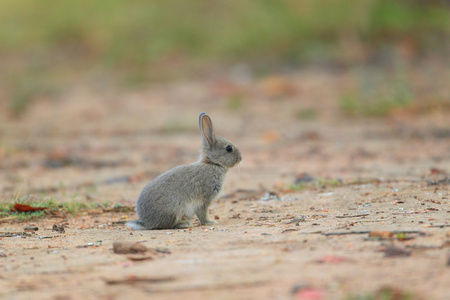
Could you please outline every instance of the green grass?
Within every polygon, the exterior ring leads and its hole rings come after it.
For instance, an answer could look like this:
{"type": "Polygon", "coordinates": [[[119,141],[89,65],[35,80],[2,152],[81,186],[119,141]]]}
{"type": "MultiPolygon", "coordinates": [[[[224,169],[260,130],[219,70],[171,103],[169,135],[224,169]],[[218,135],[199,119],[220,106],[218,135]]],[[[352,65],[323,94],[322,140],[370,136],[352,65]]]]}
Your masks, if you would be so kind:
{"type": "Polygon", "coordinates": [[[48,209],[48,211],[52,211],[57,210],[58,206],[55,201],[51,199],[36,201],[31,200],[26,197],[22,197],[22,198],[11,201],[0,202],[0,218],[9,217],[14,217],[18,220],[26,220],[43,216],[46,214],[46,211],[24,212],[18,212],[12,210],[16,202],[17,203],[29,205],[35,207],[44,207],[48,209]]]}
{"type": "Polygon", "coordinates": [[[409,300],[418,299],[411,293],[389,287],[385,287],[383,288],[382,288],[376,292],[372,293],[368,293],[364,295],[352,295],[344,299],[349,300],[409,300]]]}
{"type": "Polygon", "coordinates": [[[306,108],[298,111],[297,110],[296,116],[298,119],[303,120],[312,120],[316,119],[317,115],[317,113],[315,109],[311,108],[306,108]]]}
{"type": "Polygon", "coordinates": [[[300,182],[296,184],[292,184],[288,186],[289,191],[290,190],[299,191],[306,189],[316,189],[318,188],[323,189],[339,187],[344,185],[343,181],[340,179],[320,178],[316,178],[312,181],[308,182],[300,182]]]}
{"type": "Polygon", "coordinates": [[[0,219],[7,218],[15,219],[21,221],[41,217],[53,212],[64,214],[69,214],[75,217],[81,211],[87,211],[99,208],[107,208],[112,207],[111,203],[108,201],[101,203],[92,202],[88,203],[76,200],[74,196],[70,202],[59,202],[52,198],[40,198],[36,199],[31,197],[21,197],[16,200],[0,202],[0,219]],[[18,212],[12,210],[15,204],[16,203],[25,204],[34,207],[45,207],[46,210],[31,212],[18,212]]]}
{"type": "Polygon", "coordinates": [[[378,182],[377,179],[364,179],[346,180],[345,182],[339,178],[322,178],[318,177],[313,179],[312,181],[306,182],[301,182],[294,184],[288,185],[288,190],[301,191],[305,189],[323,189],[334,188],[343,186],[358,185],[375,184],[378,182]]]}
{"type": "Polygon", "coordinates": [[[301,182],[303,183],[292,184],[288,186],[288,189],[291,190],[298,191],[302,191],[307,185],[308,184],[301,182]]]}
{"type": "Polygon", "coordinates": [[[397,59],[397,66],[390,67],[382,71],[378,70],[372,70],[365,68],[360,69],[356,73],[357,80],[354,88],[343,95],[340,100],[341,109],[347,114],[357,116],[357,115],[377,117],[385,116],[398,109],[407,109],[411,107],[415,104],[416,98],[408,78],[406,72],[398,62],[401,59],[397,59]]]}
{"type": "Polygon", "coordinates": [[[358,63],[357,57],[364,57],[366,52],[376,52],[386,46],[407,42],[419,53],[445,53],[448,46],[448,37],[450,25],[450,11],[442,1],[339,0],[323,1],[306,0],[216,1],[203,0],[193,1],[166,0],[132,1],[60,1],[2,0],[0,4],[0,89],[4,91],[11,111],[17,115],[22,114],[34,99],[53,97],[75,82],[89,82],[95,85],[116,79],[126,85],[137,85],[153,80],[185,76],[202,69],[233,63],[245,63],[261,69],[268,65],[337,62],[358,63]],[[355,47],[363,49],[362,55],[353,55],[355,47]]]}
{"type": "Polygon", "coordinates": [[[197,132],[197,127],[190,121],[192,120],[188,120],[177,118],[179,119],[170,119],[165,122],[162,126],[161,130],[166,134],[176,134],[193,132],[197,132]]]}
{"type": "Polygon", "coordinates": [[[245,101],[244,97],[238,94],[234,94],[236,95],[230,95],[227,99],[226,106],[229,110],[234,111],[238,111],[242,109],[244,105],[245,101]]]}

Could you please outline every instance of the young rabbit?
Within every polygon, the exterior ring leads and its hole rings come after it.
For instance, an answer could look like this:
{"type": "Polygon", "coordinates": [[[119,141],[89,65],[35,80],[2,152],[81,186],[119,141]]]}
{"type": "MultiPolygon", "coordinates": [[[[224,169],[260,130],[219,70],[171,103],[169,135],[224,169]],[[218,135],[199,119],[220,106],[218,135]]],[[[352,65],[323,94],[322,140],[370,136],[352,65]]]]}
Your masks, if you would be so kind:
{"type": "Polygon", "coordinates": [[[128,227],[137,230],[184,228],[192,227],[191,219],[196,215],[202,225],[217,223],[208,217],[208,207],[217,196],[222,188],[226,172],[242,160],[241,154],[237,146],[224,138],[215,135],[212,121],[206,113],[202,112],[199,116],[199,125],[203,140],[200,157],[197,162],[187,165],[178,166],[160,175],[148,183],[144,188],[137,202],[137,210],[140,220],[128,222],[128,227]]]}

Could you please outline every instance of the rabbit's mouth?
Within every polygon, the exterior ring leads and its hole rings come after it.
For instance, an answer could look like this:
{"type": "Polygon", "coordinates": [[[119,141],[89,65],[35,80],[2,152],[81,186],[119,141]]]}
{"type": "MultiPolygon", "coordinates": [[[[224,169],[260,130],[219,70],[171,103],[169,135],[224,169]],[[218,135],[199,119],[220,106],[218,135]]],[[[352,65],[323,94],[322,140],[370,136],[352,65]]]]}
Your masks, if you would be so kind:
{"type": "Polygon", "coordinates": [[[236,165],[240,165],[241,164],[243,160],[242,161],[242,157],[239,157],[239,158],[234,164],[230,166],[230,168],[236,166],[236,165]]]}

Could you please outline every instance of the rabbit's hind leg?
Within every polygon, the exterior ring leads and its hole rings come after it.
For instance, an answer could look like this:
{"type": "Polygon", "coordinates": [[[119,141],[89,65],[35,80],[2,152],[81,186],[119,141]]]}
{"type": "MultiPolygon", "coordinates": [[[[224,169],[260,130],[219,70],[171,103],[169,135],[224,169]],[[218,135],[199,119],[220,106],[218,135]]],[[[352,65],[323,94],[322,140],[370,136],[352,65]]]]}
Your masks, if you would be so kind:
{"type": "Polygon", "coordinates": [[[183,229],[190,228],[194,226],[192,223],[193,222],[188,221],[186,222],[181,222],[175,225],[174,228],[179,229],[183,229]]]}
{"type": "Polygon", "coordinates": [[[179,229],[190,228],[194,226],[190,220],[191,219],[186,216],[183,216],[178,223],[174,225],[174,229],[175,228],[179,229]]]}

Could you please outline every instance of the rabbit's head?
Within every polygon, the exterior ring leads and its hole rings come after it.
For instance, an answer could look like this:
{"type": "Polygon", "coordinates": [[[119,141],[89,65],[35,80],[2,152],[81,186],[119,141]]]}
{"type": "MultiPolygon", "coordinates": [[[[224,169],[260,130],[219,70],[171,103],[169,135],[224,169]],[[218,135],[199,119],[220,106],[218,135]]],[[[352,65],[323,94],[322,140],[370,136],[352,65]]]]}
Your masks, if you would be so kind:
{"type": "Polygon", "coordinates": [[[242,161],[241,154],[238,147],[226,139],[219,136],[215,136],[215,134],[212,122],[210,118],[206,113],[202,112],[199,116],[199,123],[200,131],[202,135],[203,139],[203,146],[201,154],[201,161],[205,163],[210,163],[219,165],[226,168],[230,168],[234,166],[238,163],[242,161]]]}

